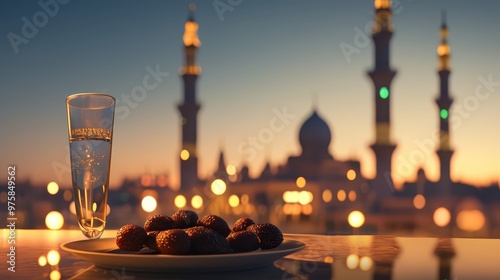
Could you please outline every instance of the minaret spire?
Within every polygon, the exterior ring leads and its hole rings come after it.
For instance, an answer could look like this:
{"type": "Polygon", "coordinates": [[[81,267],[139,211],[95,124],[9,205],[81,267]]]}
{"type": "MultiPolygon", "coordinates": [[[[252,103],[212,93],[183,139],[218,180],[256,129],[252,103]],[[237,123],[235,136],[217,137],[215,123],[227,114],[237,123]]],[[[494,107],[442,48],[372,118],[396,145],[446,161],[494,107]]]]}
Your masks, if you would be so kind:
{"type": "Polygon", "coordinates": [[[198,25],[194,18],[193,12],[195,8],[194,4],[190,4],[189,9],[189,17],[185,24],[185,31],[183,37],[184,50],[185,60],[184,65],[180,70],[180,74],[183,80],[184,88],[184,96],[183,103],[178,105],[181,116],[182,134],[182,145],[180,167],[180,189],[185,190],[196,186],[199,182],[198,178],[197,145],[197,114],[201,106],[196,99],[196,81],[202,69],[196,64],[196,56],[197,50],[201,43],[197,35],[198,25]]]}
{"type": "Polygon", "coordinates": [[[371,147],[375,154],[376,160],[376,177],[372,184],[374,189],[379,196],[386,196],[393,190],[393,186],[391,173],[392,165],[392,154],[396,147],[391,141],[390,128],[390,114],[391,84],[396,72],[390,66],[390,42],[393,32],[391,6],[392,8],[392,0],[374,0],[375,14],[375,18],[372,33],[372,38],[374,43],[375,65],[374,69],[368,73],[374,85],[375,109],[375,129],[376,133],[375,142],[371,147]]]}
{"type": "Polygon", "coordinates": [[[448,34],[448,30],[446,22],[446,15],[443,10],[442,17],[442,21],[440,33],[441,41],[437,49],[438,59],[438,72],[440,83],[440,90],[438,98],[435,100],[439,110],[440,134],[440,140],[437,152],[440,162],[440,181],[443,195],[448,195],[451,182],[450,169],[450,163],[453,151],[450,147],[449,116],[449,111],[453,100],[449,94],[449,76],[451,72],[450,61],[450,56],[451,50],[447,40],[448,34]]]}

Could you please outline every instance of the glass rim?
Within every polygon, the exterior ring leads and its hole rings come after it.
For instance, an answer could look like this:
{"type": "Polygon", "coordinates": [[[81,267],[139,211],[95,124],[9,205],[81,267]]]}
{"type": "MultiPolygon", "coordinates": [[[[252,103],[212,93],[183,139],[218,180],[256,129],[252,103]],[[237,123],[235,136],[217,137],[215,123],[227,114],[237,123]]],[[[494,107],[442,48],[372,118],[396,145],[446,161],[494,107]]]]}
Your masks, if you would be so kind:
{"type": "Polygon", "coordinates": [[[78,93],[69,95],[66,99],[66,105],[69,107],[87,110],[98,110],[108,108],[114,106],[115,103],[116,105],[116,99],[112,96],[108,94],[104,93],[94,92],[87,92],[85,93],[78,93]],[[112,102],[108,105],[106,106],[86,107],[77,106],[70,104],[70,101],[80,97],[85,97],[87,96],[94,96],[111,99],[112,102]]]}

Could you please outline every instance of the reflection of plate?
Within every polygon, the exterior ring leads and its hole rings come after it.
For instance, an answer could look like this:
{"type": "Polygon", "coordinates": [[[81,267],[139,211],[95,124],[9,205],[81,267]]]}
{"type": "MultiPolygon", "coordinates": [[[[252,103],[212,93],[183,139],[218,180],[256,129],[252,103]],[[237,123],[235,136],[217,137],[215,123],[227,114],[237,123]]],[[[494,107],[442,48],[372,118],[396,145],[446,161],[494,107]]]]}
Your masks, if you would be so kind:
{"type": "Polygon", "coordinates": [[[221,254],[205,255],[170,255],[154,254],[149,251],[145,250],[138,252],[128,252],[120,250],[115,243],[115,238],[102,238],[100,239],[69,242],[61,245],[62,249],[78,257],[89,261],[100,267],[119,269],[125,268],[130,271],[163,271],[178,272],[182,271],[187,272],[214,271],[231,271],[249,269],[270,265],[276,260],[287,255],[300,250],[306,247],[304,243],[297,241],[285,239],[281,245],[273,249],[256,251],[244,253],[221,254]]]}

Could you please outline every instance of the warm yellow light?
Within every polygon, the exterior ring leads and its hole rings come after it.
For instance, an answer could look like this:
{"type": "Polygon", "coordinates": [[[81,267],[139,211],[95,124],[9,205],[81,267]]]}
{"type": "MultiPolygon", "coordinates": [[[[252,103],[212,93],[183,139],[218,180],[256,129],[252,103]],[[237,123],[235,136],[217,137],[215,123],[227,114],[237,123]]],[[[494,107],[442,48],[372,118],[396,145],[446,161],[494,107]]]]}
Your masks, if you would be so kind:
{"type": "Polygon", "coordinates": [[[182,195],[177,195],[174,200],[174,203],[177,208],[181,208],[185,207],[186,203],[187,203],[186,198],[182,195]]]}
{"type": "Polygon", "coordinates": [[[365,221],[365,217],[363,213],[357,210],[353,211],[348,215],[348,222],[350,226],[354,228],[358,228],[362,226],[363,225],[365,221]]]}
{"type": "Polygon", "coordinates": [[[302,213],[305,215],[311,215],[313,211],[313,208],[311,204],[307,204],[302,206],[302,213]]]}
{"type": "Polygon", "coordinates": [[[457,225],[461,230],[473,232],[473,231],[477,231],[483,228],[485,224],[485,217],[483,213],[479,210],[475,209],[477,210],[463,210],[459,212],[456,219],[457,225]]]}
{"type": "Polygon", "coordinates": [[[296,216],[300,215],[300,214],[302,210],[302,208],[300,204],[292,204],[292,215],[296,215],[296,216]]]}
{"type": "Polygon", "coordinates": [[[97,204],[94,202],[92,205],[92,211],[95,212],[96,212],[97,208],[97,204]]]}
{"type": "Polygon", "coordinates": [[[351,181],[355,180],[355,179],[357,175],[355,170],[351,169],[347,171],[346,175],[347,179],[351,181]]]}
{"type": "Polygon", "coordinates": [[[211,187],[212,192],[217,195],[222,195],[226,190],[226,185],[224,181],[220,179],[217,179],[212,182],[211,187]]]}
{"type": "Polygon", "coordinates": [[[333,196],[331,191],[329,189],[325,189],[327,190],[324,190],[322,194],[322,198],[325,203],[329,203],[332,199],[333,196]]]}
{"type": "Polygon", "coordinates": [[[449,210],[443,207],[439,207],[441,208],[438,208],[434,211],[433,218],[435,224],[440,227],[444,227],[448,225],[450,221],[451,217],[449,210]]]}
{"type": "Polygon", "coordinates": [[[54,266],[58,264],[60,260],[60,255],[57,250],[52,250],[48,252],[47,257],[48,264],[54,266]]]}
{"type": "Polygon", "coordinates": [[[192,45],[198,47],[202,44],[201,43],[197,35],[198,25],[196,22],[192,21],[187,21],[185,25],[185,32],[183,37],[183,41],[185,46],[190,46],[192,45]]]}
{"type": "Polygon", "coordinates": [[[349,191],[348,196],[349,200],[351,201],[355,201],[357,197],[356,192],[354,190],[350,190],[352,191],[349,191]]]}
{"type": "Polygon", "coordinates": [[[60,213],[56,211],[52,211],[48,213],[45,219],[45,223],[48,229],[56,230],[61,229],[64,224],[64,219],[61,213],[60,213]]]}
{"type": "Polygon", "coordinates": [[[243,194],[241,197],[241,204],[245,205],[249,203],[249,198],[248,194],[243,194]]]}
{"type": "Polygon", "coordinates": [[[350,254],[346,259],[346,265],[349,269],[353,270],[357,268],[359,264],[359,258],[358,256],[354,254],[350,254]]]}
{"type": "Polygon", "coordinates": [[[39,266],[43,266],[42,267],[46,265],[47,263],[47,258],[44,256],[40,256],[38,260],[38,262],[39,266]]]}
{"type": "Polygon", "coordinates": [[[76,212],[75,203],[76,202],[72,201],[69,206],[69,209],[72,214],[76,215],[76,212]]]}
{"type": "Polygon", "coordinates": [[[194,195],[191,200],[191,203],[192,207],[196,209],[200,209],[203,205],[203,198],[199,195],[194,195]]]}
{"type": "Polygon", "coordinates": [[[72,200],[72,192],[69,190],[65,190],[63,194],[63,196],[64,200],[68,202],[72,200]]]}
{"type": "Polygon", "coordinates": [[[426,203],[425,197],[423,195],[419,194],[418,194],[414,197],[413,202],[413,204],[416,209],[423,209],[425,207],[426,203]]]}
{"type": "Polygon", "coordinates": [[[110,207],[108,203],[106,206],[106,216],[108,216],[110,212],[110,207]]]}
{"type": "Polygon", "coordinates": [[[376,9],[389,9],[391,6],[391,0],[375,0],[374,5],[376,9]]]}
{"type": "Polygon", "coordinates": [[[236,207],[240,204],[240,200],[238,196],[233,194],[233,195],[230,196],[228,200],[229,205],[234,208],[235,207],[236,207]]]}
{"type": "Polygon", "coordinates": [[[286,215],[291,215],[293,212],[293,205],[288,203],[286,203],[283,207],[283,213],[286,215]]]}
{"type": "Polygon", "coordinates": [[[59,187],[57,183],[55,182],[51,182],[47,184],[47,190],[49,194],[54,195],[58,193],[59,189],[59,187]]]}
{"type": "Polygon", "coordinates": [[[148,196],[150,195],[146,196],[142,199],[141,204],[143,210],[148,213],[153,212],[157,207],[157,203],[156,199],[152,196],[148,196]]]}
{"type": "Polygon", "coordinates": [[[329,264],[333,263],[334,259],[330,256],[326,256],[328,257],[325,257],[324,262],[327,263],[331,263],[329,264]]]}
{"type": "Polygon", "coordinates": [[[236,173],[236,167],[234,165],[230,164],[226,167],[226,173],[231,176],[231,175],[235,175],[236,173]]]}
{"type": "Polygon", "coordinates": [[[61,279],[61,275],[59,271],[58,270],[55,270],[51,271],[51,272],[49,276],[50,280],[59,280],[61,279]]]}
{"type": "Polygon", "coordinates": [[[313,196],[311,192],[307,191],[301,191],[299,194],[298,202],[303,205],[305,205],[313,201],[313,196]]]}
{"type": "Polygon", "coordinates": [[[451,50],[449,46],[449,45],[443,43],[439,45],[437,49],[437,52],[439,56],[449,55],[451,50]]]}
{"type": "Polygon", "coordinates": [[[186,160],[188,160],[190,156],[190,154],[188,150],[184,149],[180,152],[180,158],[185,161],[186,160]]]}
{"type": "Polygon", "coordinates": [[[364,271],[367,271],[371,269],[373,265],[373,261],[370,257],[366,256],[365,256],[360,259],[359,264],[360,269],[364,271]]]}
{"type": "Polygon", "coordinates": [[[341,202],[345,201],[346,197],[347,196],[345,191],[343,190],[339,190],[337,193],[337,199],[341,202]]]}
{"type": "Polygon", "coordinates": [[[301,176],[296,179],[296,183],[297,187],[301,188],[305,187],[306,183],[306,179],[303,177],[301,176]]]}

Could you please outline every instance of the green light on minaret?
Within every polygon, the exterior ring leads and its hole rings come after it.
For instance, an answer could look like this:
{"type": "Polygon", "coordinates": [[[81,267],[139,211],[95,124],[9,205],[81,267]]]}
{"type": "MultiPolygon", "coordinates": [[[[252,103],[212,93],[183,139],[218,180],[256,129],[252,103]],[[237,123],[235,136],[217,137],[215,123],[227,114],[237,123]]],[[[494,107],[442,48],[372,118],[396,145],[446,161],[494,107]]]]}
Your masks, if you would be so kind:
{"type": "Polygon", "coordinates": [[[379,92],[379,96],[383,99],[387,99],[389,96],[389,91],[387,87],[384,86],[380,88],[379,92]]]}
{"type": "Polygon", "coordinates": [[[449,113],[447,109],[441,109],[440,112],[440,117],[443,119],[447,119],[449,115],[449,113]]]}

